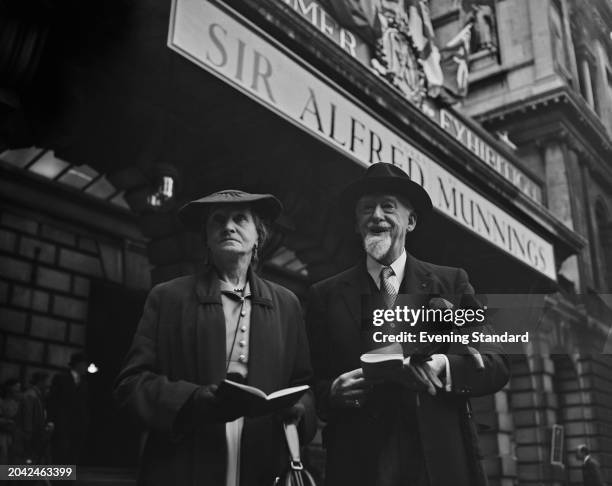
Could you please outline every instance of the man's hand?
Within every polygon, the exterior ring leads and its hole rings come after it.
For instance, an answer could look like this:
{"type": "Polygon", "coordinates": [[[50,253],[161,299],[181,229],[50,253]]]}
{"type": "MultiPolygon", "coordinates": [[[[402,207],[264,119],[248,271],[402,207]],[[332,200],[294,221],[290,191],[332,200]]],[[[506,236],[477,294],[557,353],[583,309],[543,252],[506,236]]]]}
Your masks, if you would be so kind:
{"type": "Polygon", "coordinates": [[[367,393],[371,390],[371,386],[363,376],[363,372],[361,367],[341,375],[335,379],[331,386],[330,399],[332,406],[341,407],[358,408],[362,406],[367,398],[367,393]]]}
{"type": "Polygon", "coordinates": [[[409,357],[404,360],[404,365],[397,381],[403,385],[416,390],[424,390],[433,396],[437,394],[437,389],[441,389],[445,387],[439,377],[445,371],[446,361],[443,355],[439,354],[433,354],[428,361],[412,364],[409,357]]]}

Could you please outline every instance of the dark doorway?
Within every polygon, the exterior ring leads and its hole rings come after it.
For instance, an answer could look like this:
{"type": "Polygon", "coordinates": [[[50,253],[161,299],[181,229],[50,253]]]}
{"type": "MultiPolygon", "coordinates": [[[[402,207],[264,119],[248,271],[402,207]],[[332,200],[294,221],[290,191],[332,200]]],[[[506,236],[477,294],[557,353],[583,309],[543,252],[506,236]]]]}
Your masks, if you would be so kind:
{"type": "Polygon", "coordinates": [[[100,281],[92,282],[90,295],[87,328],[87,355],[100,371],[89,376],[90,423],[87,438],[87,446],[83,454],[83,464],[93,466],[133,467],[137,465],[141,429],[125,414],[119,413],[112,397],[113,383],[120,370],[142,312],[146,295],[145,291],[128,289],[119,285],[100,281]]]}

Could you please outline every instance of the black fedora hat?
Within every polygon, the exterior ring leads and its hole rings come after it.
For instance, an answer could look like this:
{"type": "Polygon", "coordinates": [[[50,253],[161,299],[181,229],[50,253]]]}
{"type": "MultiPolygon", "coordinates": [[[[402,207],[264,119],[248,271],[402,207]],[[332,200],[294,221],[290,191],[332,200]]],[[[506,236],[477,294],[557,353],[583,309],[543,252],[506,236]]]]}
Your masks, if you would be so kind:
{"type": "Polygon", "coordinates": [[[201,231],[209,210],[213,205],[224,204],[244,204],[249,205],[258,216],[271,221],[275,220],[280,214],[283,208],[279,200],[271,194],[254,194],[232,189],[221,190],[201,198],[190,202],[181,207],[178,212],[178,217],[187,228],[193,231],[201,231]]]}
{"type": "Polygon", "coordinates": [[[353,181],[346,186],[340,195],[341,203],[345,209],[353,211],[359,198],[367,194],[382,193],[397,195],[406,198],[413,206],[420,221],[426,219],[432,211],[432,202],[430,197],[423,187],[412,181],[404,171],[395,165],[387,163],[376,163],[369,166],[362,177],[353,181]]]}

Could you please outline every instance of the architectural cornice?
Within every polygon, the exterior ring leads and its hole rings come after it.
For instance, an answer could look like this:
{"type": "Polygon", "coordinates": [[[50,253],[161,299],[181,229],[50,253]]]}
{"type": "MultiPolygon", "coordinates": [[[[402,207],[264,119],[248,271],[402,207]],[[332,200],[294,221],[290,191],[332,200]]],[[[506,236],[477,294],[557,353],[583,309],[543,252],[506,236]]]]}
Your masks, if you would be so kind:
{"type": "Polygon", "coordinates": [[[552,116],[547,119],[542,117],[538,118],[537,126],[520,123],[523,130],[515,131],[513,135],[514,140],[523,145],[533,144],[541,150],[552,143],[559,143],[578,154],[580,163],[585,165],[596,177],[598,181],[606,186],[612,191],[612,169],[606,159],[601,159],[600,155],[572,122],[571,118],[565,117],[552,116]]]}
{"type": "Polygon", "coordinates": [[[612,141],[601,121],[581,98],[568,88],[561,88],[525,99],[510,105],[497,107],[476,117],[482,124],[488,125],[506,121],[510,118],[520,118],[528,113],[541,112],[561,109],[567,111],[567,116],[563,117],[566,127],[572,127],[572,132],[578,133],[586,140],[594,157],[606,161],[612,160],[612,141]]]}

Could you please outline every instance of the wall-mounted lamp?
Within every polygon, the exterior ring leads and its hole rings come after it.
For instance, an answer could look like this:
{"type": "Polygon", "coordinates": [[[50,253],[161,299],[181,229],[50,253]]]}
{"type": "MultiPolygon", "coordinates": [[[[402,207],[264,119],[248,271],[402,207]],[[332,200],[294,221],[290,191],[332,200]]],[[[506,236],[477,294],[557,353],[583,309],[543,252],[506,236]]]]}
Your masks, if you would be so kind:
{"type": "Polygon", "coordinates": [[[160,207],[167,201],[171,199],[174,195],[174,179],[170,176],[165,175],[161,177],[161,181],[156,191],[152,194],[148,196],[147,201],[150,206],[155,207],[160,207]]]}
{"type": "Polygon", "coordinates": [[[154,189],[152,193],[148,195],[147,200],[148,205],[153,208],[158,209],[165,205],[169,201],[173,199],[176,193],[176,182],[178,178],[178,172],[174,167],[167,165],[157,165],[155,169],[154,185],[154,189]]]}

